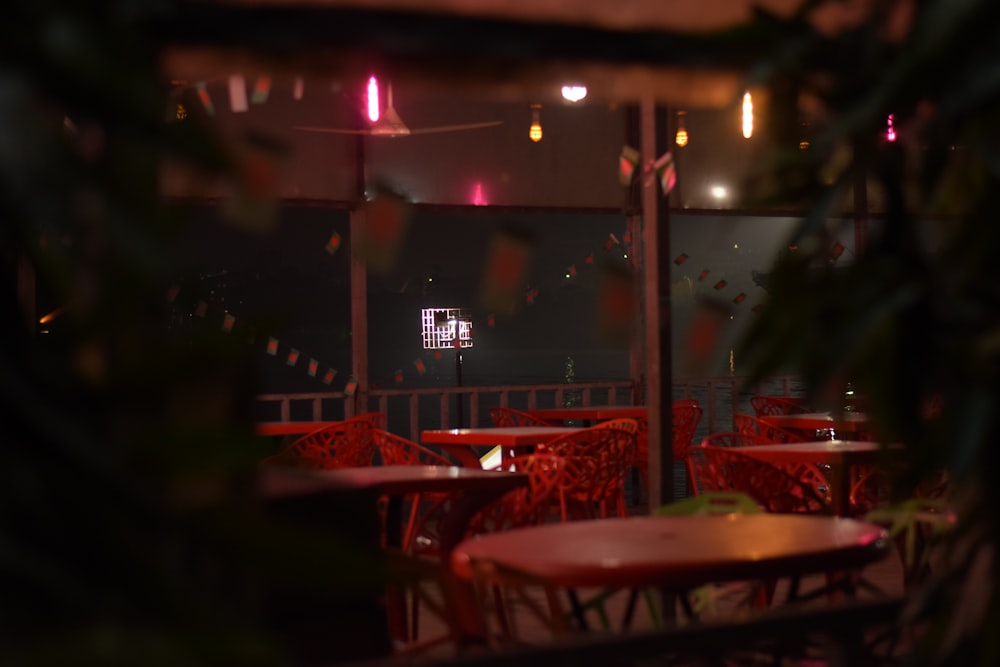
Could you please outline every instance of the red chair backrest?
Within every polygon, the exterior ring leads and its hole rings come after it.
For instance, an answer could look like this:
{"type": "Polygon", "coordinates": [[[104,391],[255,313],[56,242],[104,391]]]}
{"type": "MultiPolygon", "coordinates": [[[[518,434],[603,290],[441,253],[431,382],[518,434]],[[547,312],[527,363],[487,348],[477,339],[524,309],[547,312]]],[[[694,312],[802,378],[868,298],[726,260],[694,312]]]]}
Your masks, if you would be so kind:
{"type": "Polygon", "coordinates": [[[796,433],[769,424],[751,415],[736,413],[734,417],[734,425],[737,432],[754,436],[760,436],[766,439],[771,443],[805,442],[805,438],[796,433]]]}
{"type": "Polygon", "coordinates": [[[750,398],[751,405],[758,417],[772,415],[795,414],[805,413],[810,411],[807,407],[796,401],[786,397],[780,397],[761,395],[756,395],[750,398]]]}
{"type": "Polygon", "coordinates": [[[559,505],[559,494],[565,475],[565,462],[558,454],[535,453],[512,457],[504,461],[504,469],[527,473],[529,477],[529,486],[510,491],[478,513],[470,522],[467,535],[473,535],[545,523],[552,508],[559,505]]]}
{"type": "Polygon", "coordinates": [[[813,487],[789,475],[782,469],[726,448],[706,446],[692,447],[687,458],[689,471],[696,496],[706,492],[741,492],[750,496],[767,511],[778,513],[829,513],[829,506],[817,493],[813,487]]]}
{"type": "Polygon", "coordinates": [[[551,423],[518,410],[512,408],[501,406],[490,408],[490,416],[494,426],[501,427],[534,426],[549,426],[551,423]]]}
{"type": "Polygon", "coordinates": [[[451,459],[408,439],[381,429],[375,429],[372,433],[375,446],[384,465],[423,465],[452,466],[456,465],[451,459]]]}
{"type": "Polygon", "coordinates": [[[334,423],[299,437],[287,446],[279,453],[262,461],[262,465],[282,465],[315,469],[327,469],[349,467],[358,467],[371,465],[375,449],[372,434],[380,425],[385,423],[385,416],[380,413],[367,413],[334,423]]]}

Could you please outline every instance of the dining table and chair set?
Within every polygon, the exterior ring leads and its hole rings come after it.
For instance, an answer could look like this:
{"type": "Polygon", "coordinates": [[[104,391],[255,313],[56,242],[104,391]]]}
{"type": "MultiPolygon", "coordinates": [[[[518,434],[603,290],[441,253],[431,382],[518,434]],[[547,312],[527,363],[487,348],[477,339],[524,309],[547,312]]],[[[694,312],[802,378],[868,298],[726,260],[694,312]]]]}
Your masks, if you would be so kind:
{"type": "MultiPolygon", "coordinates": [[[[756,414],[736,415],[732,430],[694,440],[703,407],[694,398],[674,401],[672,458],[684,462],[692,498],[739,495],[755,508],[753,515],[733,511],[681,514],[662,508],[644,508],[625,497],[628,478],[637,472],[642,485],[648,485],[647,409],[642,406],[592,406],[523,410],[499,406],[490,411],[490,427],[422,430],[418,442],[387,431],[385,414],[371,413],[307,428],[260,463],[263,480],[290,476],[299,484],[373,489],[378,493],[383,548],[434,566],[441,593],[436,603],[425,594],[393,588],[385,592],[389,631],[401,651],[419,652],[448,641],[456,647],[508,645],[519,640],[507,600],[518,596],[554,637],[588,630],[587,613],[601,605],[583,604],[583,592],[633,591],[627,611],[630,620],[638,590],[661,600],[679,600],[677,608],[660,609],[660,618],[674,618],[677,609],[694,617],[693,595],[705,586],[751,581],[793,580],[791,601],[803,576],[855,573],[893,550],[886,527],[863,520],[877,495],[865,491],[885,480],[879,471],[893,460],[893,449],[871,440],[815,439],[816,433],[841,434],[841,419],[815,413],[788,397],[752,402],[756,414]],[[437,614],[447,629],[443,636],[421,636],[421,605],[437,614]],[[525,587],[535,587],[538,597],[524,596],[525,587]],[[482,449],[497,451],[498,457],[484,457],[482,449]]],[[[290,436],[296,427],[260,424],[261,436],[290,436]]],[[[867,427],[860,414],[849,419],[860,435],[867,427]]],[[[836,577],[849,593],[856,577],[836,577]]]]}

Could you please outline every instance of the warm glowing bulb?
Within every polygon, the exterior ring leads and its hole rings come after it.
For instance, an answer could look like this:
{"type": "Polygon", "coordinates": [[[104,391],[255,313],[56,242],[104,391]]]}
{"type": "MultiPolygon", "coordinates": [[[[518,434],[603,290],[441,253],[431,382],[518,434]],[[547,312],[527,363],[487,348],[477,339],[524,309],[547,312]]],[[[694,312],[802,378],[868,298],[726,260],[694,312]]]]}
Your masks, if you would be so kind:
{"type": "Polygon", "coordinates": [[[532,122],[529,128],[529,137],[532,141],[537,143],[542,139],[543,133],[539,118],[539,110],[542,105],[532,105],[532,122]]]}
{"type": "Polygon", "coordinates": [[[689,137],[684,122],[684,118],[686,115],[687,111],[677,111],[678,128],[675,137],[676,146],[683,147],[687,145],[689,137]]]}
{"type": "Polygon", "coordinates": [[[889,114],[887,118],[887,124],[886,137],[887,141],[892,142],[896,141],[896,133],[894,127],[894,114],[889,114]]]}
{"type": "Polygon", "coordinates": [[[375,122],[379,120],[380,116],[379,93],[377,79],[373,76],[368,80],[367,93],[367,114],[370,121],[375,122]]]}
{"type": "Polygon", "coordinates": [[[743,97],[742,108],[742,127],[743,137],[748,139],[752,136],[753,130],[753,105],[751,96],[749,92],[746,92],[743,97]]]}
{"type": "Polygon", "coordinates": [[[577,102],[585,98],[587,94],[587,89],[585,86],[577,85],[567,85],[562,87],[561,92],[564,99],[571,102],[577,102]]]}

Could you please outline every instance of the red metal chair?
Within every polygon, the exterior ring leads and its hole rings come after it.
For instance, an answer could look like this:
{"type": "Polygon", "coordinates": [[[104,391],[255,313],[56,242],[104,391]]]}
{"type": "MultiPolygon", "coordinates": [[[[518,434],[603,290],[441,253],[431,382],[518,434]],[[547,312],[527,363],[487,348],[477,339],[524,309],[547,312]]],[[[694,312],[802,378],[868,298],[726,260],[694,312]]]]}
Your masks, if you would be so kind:
{"type": "Polygon", "coordinates": [[[560,516],[563,522],[574,518],[584,518],[607,517],[613,511],[620,516],[625,516],[624,488],[626,475],[634,463],[638,430],[635,420],[624,420],[633,423],[623,428],[623,424],[602,424],[556,437],[538,446],[537,452],[559,455],[565,461],[566,473],[560,495],[560,516]]]}
{"type": "Polygon", "coordinates": [[[708,446],[692,447],[686,460],[695,495],[707,492],[739,492],[749,495],[766,511],[780,513],[830,513],[829,505],[813,487],[788,474],[780,468],[726,448],[708,446]]]}
{"type": "MultiPolygon", "coordinates": [[[[777,466],[788,475],[813,488],[814,492],[826,502],[829,502],[830,484],[828,478],[817,465],[806,463],[798,464],[777,466]]],[[[702,442],[702,446],[713,447],[748,447],[761,445],[778,444],[766,437],[757,433],[751,432],[742,433],[738,432],[719,432],[707,435],[702,442]]]]}
{"type": "Polygon", "coordinates": [[[558,454],[536,453],[515,456],[505,462],[504,469],[527,473],[529,477],[528,487],[512,490],[479,512],[470,522],[467,536],[546,523],[551,508],[559,502],[559,494],[564,485],[566,474],[566,461],[558,454]]]}
{"type": "MultiPolygon", "coordinates": [[[[684,461],[691,446],[703,413],[700,403],[695,399],[678,399],[672,402],[672,449],[674,460],[684,461]]],[[[639,429],[635,466],[639,471],[640,483],[644,489],[648,489],[649,483],[649,464],[648,423],[646,419],[638,419],[639,429]]]]}
{"type": "Polygon", "coordinates": [[[327,426],[297,438],[280,452],[261,461],[262,466],[288,466],[315,469],[327,469],[349,467],[359,467],[371,465],[375,449],[372,432],[385,426],[386,416],[380,413],[365,413],[327,426]]]}
{"type": "Polygon", "coordinates": [[[771,443],[805,442],[805,438],[794,432],[771,425],[755,416],[740,413],[736,413],[733,418],[736,432],[763,437],[771,443]]]}
{"type": "Polygon", "coordinates": [[[551,422],[538,418],[519,410],[503,406],[491,407],[489,413],[494,426],[501,427],[536,426],[549,426],[553,425],[551,422]]]}
{"type": "Polygon", "coordinates": [[[751,405],[755,412],[757,417],[772,415],[799,414],[806,413],[811,411],[808,407],[793,399],[788,397],[782,397],[762,395],[756,395],[750,398],[751,405]]]}

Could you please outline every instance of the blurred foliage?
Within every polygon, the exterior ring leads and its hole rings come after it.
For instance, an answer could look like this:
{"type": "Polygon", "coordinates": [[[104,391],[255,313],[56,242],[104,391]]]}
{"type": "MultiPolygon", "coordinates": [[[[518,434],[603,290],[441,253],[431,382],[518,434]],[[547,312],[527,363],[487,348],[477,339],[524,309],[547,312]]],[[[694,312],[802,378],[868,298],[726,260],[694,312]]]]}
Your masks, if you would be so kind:
{"type": "Polygon", "coordinates": [[[252,433],[253,382],[244,341],[223,335],[175,336],[168,325],[167,291],[178,277],[170,242],[188,221],[184,215],[168,212],[157,192],[160,165],[167,159],[195,167],[207,177],[224,178],[233,171],[232,157],[194,113],[181,123],[165,121],[174,113],[170,83],[159,74],[158,45],[143,27],[171,12],[171,2],[24,0],[6,4],[0,35],[0,211],[4,274],[0,305],[6,325],[0,375],[4,459],[0,471],[0,661],[4,664],[277,664],[287,657],[265,627],[259,582],[274,580],[348,598],[377,591],[383,579],[376,563],[345,542],[278,521],[259,504],[252,482],[256,462],[269,445],[252,433]],[[59,307],[42,334],[36,321],[34,290],[59,307]],[[27,266],[34,266],[35,283],[18,279],[27,266]]]}
{"type": "Polygon", "coordinates": [[[928,642],[918,653],[926,663],[995,665],[1000,659],[998,637],[982,632],[1000,621],[1000,600],[995,561],[997,485],[992,482],[998,459],[1000,404],[1000,284],[996,262],[1000,248],[998,167],[1000,143],[1000,55],[994,29],[1000,22],[1000,5],[993,2],[872,2],[868,20],[825,35],[804,26],[793,53],[756,62],[761,84],[771,90],[771,131],[781,139],[755,181],[763,202],[776,191],[809,205],[809,212],[791,241],[800,251],[783,256],[770,276],[770,300],[743,343],[743,353],[752,356],[756,378],[789,366],[806,380],[814,403],[840,411],[848,384],[865,397],[879,440],[906,444],[910,465],[902,493],[943,468],[950,472],[960,519],[949,565],[936,575],[931,592],[916,601],[912,614],[931,620],[928,642]],[[834,223],[836,206],[855,195],[856,220],[868,224],[863,190],[880,193],[887,207],[850,264],[829,262],[834,224],[856,224],[851,220],[834,223]],[[805,107],[816,134],[807,150],[800,149],[794,131],[803,121],[805,107]],[[892,115],[898,139],[886,140],[888,114],[892,115]],[[924,417],[929,403],[942,406],[935,419],[924,417]]]}

